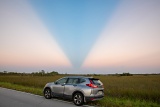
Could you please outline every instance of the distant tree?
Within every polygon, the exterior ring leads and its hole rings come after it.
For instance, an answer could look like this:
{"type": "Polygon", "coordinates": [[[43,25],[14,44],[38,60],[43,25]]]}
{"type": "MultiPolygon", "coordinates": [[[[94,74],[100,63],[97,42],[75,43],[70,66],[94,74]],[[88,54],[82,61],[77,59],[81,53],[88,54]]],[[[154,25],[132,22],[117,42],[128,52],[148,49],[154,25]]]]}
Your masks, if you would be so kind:
{"type": "Polygon", "coordinates": [[[59,73],[55,71],[50,72],[51,75],[58,75],[59,73]]]}
{"type": "Polygon", "coordinates": [[[3,71],[4,74],[5,72],[5,74],[9,72],[5,71],[3,71]]]}
{"type": "Polygon", "coordinates": [[[100,74],[93,74],[93,76],[100,76],[100,74]]]}
{"type": "Polygon", "coordinates": [[[43,70],[41,71],[44,76],[45,72],[45,71],[43,70]]]}
{"type": "Polygon", "coordinates": [[[42,70],[37,74],[41,76],[45,75],[45,72],[46,71],[42,70]]]}
{"type": "Polygon", "coordinates": [[[121,76],[134,76],[128,72],[129,73],[125,73],[119,75],[121,76]]]}

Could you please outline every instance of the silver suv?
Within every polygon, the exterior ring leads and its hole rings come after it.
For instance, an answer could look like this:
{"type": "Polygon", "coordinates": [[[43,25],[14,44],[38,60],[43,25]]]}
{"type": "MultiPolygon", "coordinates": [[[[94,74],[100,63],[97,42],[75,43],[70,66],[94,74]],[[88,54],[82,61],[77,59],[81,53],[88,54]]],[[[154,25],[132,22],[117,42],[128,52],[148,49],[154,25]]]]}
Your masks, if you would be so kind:
{"type": "Polygon", "coordinates": [[[103,83],[98,79],[92,77],[76,76],[68,76],[70,77],[65,77],[61,78],[54,82],[48,83],[45,86],[43,91],[45,99],[49,99],[53,97],[59,97],[73,100],[74,104],[78,106],[83,105],[84,102],[98,100],[104,97],[104,92],[103,83]]]}

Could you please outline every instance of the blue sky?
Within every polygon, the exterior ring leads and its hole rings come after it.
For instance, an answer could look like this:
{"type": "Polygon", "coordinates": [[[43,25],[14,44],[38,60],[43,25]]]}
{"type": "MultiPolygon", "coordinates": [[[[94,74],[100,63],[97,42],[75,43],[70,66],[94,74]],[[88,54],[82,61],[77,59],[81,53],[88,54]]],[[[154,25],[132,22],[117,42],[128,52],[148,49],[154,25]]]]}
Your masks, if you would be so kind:
{"type": "Polygon", "coordinates": [[[31,0],[30,2],[38,14],[39,16],[52,34],[55,34],[54,38],[56,39],[63,50],[70,60],[72,64],[76,67],[80,67],[82,64],[88,53],[98,37],[100,32],[101,32],[105,25],[107,20],[109,20],[112,13],[116,7],[116,6],[119,1],[115,0],[109,0],[111,1],[103,0],[100,1],[94,0],[49,0],[44,3],[44,1],[42,0],[31,0]]]}
{"type": "Polygon", "coordinates": [[[160,1],[158,0],[85,0],[14,0],[0,0],[0,51],[0,71],[8,70],[6,71],[25,72],[32,72],[39,71],[43,69],[49,72],[53,70],[63,73],[121,73],[125,72],[138,73],[160,73],[160,1]]]}

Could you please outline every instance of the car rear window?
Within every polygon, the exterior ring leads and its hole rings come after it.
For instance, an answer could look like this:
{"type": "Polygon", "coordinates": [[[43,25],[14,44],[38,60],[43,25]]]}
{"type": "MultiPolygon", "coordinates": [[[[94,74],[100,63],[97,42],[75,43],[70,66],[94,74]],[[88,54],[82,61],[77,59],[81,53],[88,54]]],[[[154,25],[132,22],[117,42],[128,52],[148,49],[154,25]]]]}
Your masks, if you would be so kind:
{"type": "Polygon", "coordinates": [[[103,84],[100,80],[95,78],[92,78],[89,80],[93,82],[93,84],[98,85],[103,85],[103,84]]]}
{"type": "Polygon", "coordinates": [[[79,83],[84,83],[85,81],[85,79],[81,78],[80,77],[79,83]]]}

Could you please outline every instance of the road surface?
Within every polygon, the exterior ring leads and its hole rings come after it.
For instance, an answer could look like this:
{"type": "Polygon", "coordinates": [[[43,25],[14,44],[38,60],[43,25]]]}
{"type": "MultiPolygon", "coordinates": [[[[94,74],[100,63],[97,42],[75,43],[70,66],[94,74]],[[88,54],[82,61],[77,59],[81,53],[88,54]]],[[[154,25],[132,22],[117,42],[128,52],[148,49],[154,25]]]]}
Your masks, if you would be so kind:
{"type": "MultiPolygon", "coordinates": [[[[53,99],[46,99],[42,96],[40,96],[28,93],[17,91],[9,89],[3,88],[0,87],[0,107],[78,107],[76,106],[71,102],[69,102],[61,100],[53,99]]],[[[85,107],[90,107],[86,105],[87,106],[82,106],[85,107]]]]}

